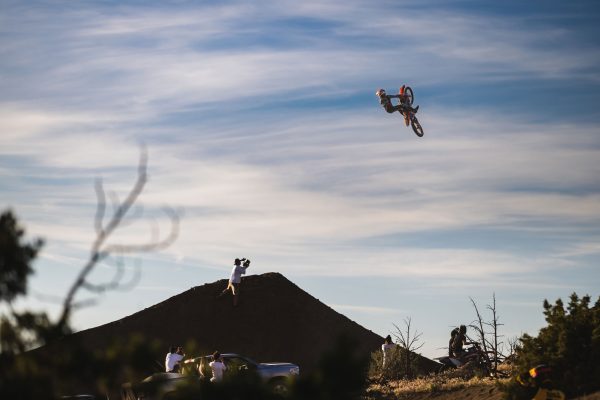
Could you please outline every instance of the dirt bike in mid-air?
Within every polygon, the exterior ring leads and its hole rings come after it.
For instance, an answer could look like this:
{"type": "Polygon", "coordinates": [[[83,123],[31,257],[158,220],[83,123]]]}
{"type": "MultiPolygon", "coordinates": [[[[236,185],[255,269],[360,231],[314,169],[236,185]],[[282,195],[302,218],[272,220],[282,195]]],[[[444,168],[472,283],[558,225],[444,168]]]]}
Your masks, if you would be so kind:
{"type": "MultiPolygon", "coordinates": [[[[415,113],[408,111],[403,112],[408,114],[408,119],[413,130],[417,136],[421,137],[424,135],[424,131],[415,114],[415,113]]],[[[400,93],[401,95],[400,99],[400,104],[408,106],[412,108],[412,106],[414,99],[414,94],[412,88],[405,85],[404,94],[400,93]]]]}

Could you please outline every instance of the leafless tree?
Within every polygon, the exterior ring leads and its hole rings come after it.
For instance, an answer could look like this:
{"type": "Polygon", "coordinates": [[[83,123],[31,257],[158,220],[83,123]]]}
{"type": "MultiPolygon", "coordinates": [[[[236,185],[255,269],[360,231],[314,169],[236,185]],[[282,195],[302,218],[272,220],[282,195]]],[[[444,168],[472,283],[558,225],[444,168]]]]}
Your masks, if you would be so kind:
{"type": "Polygon", "coordinates": [[[503,325],[499,321],[499,316],[497,312],[495,294],[494,292],[492,304],[485,307],[491,312],[491,321],[485,321],[478,308],[474,300],[471,297],[470,300],[475,310],[476,316],[476,320],[469,326],[476,331],[477,339],[481,346],[483,351],[483,356],[489,368],[491,375],[497,376],[498,364],[504,357],[502,350],[503,344],[499,339],[504,335],[499,335],[499,327],[503,325]]]}
{"type": "Polygon", "coordinates": [[[510,375],[510,370],[515,370],[516,356],[517,352],[521,345],[521,340],[518,336],[514,336],[507,339],[507,345],[506,351],[502,353],[503,356],[502,363],[506,364],[506,369],[508,369],[510,375]]]}
{"type": "Polygon", "coordinates": [[[146,148],[142,146],[137,172],[137,177],[135,182],[124,201],[120,203],[116,196],[112,196],[113,211],[110,215],[106,216],[106,197],[101,178],[96,181],[95,188],[97,199],[95,222],[96,237],[92,245],[89,258],[68,291],[62,304],[62,310],[56,326],[60,330],[66,327],[73,310],[80,307],[94,303],[95,298],[76,302],[75,297],[78,292],[83,289],[96,294],[121,288],[131,287],[139,277],[139,269],[137,269],[134,278],[128,282],[124,282],[124,266],[122,260],[116,260],[114,275],[110,281],[102,283],[93,283],[88,280],[89,275],[99,263],[106,260],[109,256],[156,251],[166,248],[176,240],[179,230],[179,216],[174,210],[167,208],[163,209],[170,222],[170,230],[168,234],[161,238],[157,227],[152,229],[152,237],[148,241],[137,243],[114,244],[109,242],[109,238],[124,224],[125,219],[142,192],[147,181],[147,169],[148,157],[146,148]]]}
{"type": "Polygon", "coordinates": [[[491,349],[493,356],[493,368],[492,370],[495,374],[498,368],[498,362],[500,354],[500,350],[499,346],[502,342],[498,340],[500,336],[498,332],[498,327],[502,325],[498,323],[499,317],[496,308],[496,303],[495,294],[494,292],[492,305],[487,305],[488,310],[490,310],[492,317],[491,321],[487,325],[492,329],[491,334],[491,349]]]}
{"type": "Polygon", "coordinates": [[[413,369],[412,367],[414,362],[418,356],[416,353],[425,343],[419,343],[422,333],[417,331],[412,331],[412,321],[410,317],[404,318],[404,330],[394,324],[396,331],[394,335],[396,339],[396,343],[400,346],[400,350],[404,352],[405,372],[407,376],[413,376],[413,369]]]}

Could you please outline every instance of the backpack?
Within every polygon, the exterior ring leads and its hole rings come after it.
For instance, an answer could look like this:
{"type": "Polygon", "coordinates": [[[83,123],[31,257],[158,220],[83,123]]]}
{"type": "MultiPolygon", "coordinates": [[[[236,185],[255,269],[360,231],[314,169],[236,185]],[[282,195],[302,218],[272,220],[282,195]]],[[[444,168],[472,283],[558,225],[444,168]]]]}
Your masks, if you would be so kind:
{"type": "Polygon", "coordinates": [[[453,343],[455,338],[459,333],[459,327],[455,328],[451,331],[451,337],[448,344],[449,356],[453,357],[453,343]]]}
{"type": "Polygon", "coordinates": [[[459,333],[459,328],[457,327],[455,328],[451,331],[451,340],[453,340],[455,336],[459,333]]]}

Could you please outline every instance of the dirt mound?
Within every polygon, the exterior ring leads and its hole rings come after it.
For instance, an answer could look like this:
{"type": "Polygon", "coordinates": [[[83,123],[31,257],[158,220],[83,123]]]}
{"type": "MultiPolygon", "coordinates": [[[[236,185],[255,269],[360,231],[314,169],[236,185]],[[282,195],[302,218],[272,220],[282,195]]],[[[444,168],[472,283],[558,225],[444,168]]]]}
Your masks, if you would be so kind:
{"type": "MultiPolygon", "coordinates": [[[[158,340],[164,345],[165,353],[169,345],[182,345],[193,339],[203,354],[209,354],[216,350],[240,353],[261,362],[282,361],[297,363],[305,373],[312,370],[323,353],[329,349],[340,335],[344,334],[356,342],[358,351],[366,355],[379,348],[383,341],[382,337],[366,329],[335,311],[307,293],[277,272],[244,277],[241,286],[240,304],[233,308],[231,295],[215,298],[226,287],[227,281],[222,280],[193,288],[146,309],[114,322],[74,334],[88,349],[103,348],[113,339],[139,333],[149,339],[158,340]]],[[[164,354],[156,354],[156,360],[164,360],[164,354]]],[[[423,364],[436,363],[423,357],[423,364]]]]}

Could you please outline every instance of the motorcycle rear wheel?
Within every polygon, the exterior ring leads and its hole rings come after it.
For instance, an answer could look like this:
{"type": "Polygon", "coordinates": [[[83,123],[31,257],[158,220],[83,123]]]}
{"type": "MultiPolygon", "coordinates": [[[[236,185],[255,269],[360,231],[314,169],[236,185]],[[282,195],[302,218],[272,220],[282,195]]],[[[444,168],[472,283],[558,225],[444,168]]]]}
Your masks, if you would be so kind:
{"type": "Polygon", "coordinates": [[[411,119],[411,126],[413,130],[417,136],[421,137],[424,135],[424,131],[418,120],[416,116],[413,115],[411,119]]]}

